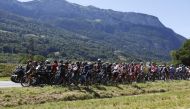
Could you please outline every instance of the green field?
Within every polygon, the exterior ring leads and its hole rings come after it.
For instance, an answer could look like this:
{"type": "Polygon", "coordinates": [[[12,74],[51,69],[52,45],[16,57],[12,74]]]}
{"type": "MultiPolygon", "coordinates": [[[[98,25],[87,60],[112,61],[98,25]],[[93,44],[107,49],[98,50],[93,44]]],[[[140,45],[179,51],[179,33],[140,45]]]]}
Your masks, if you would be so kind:
{"type": "Polygon", "coordinates": [[[149,109],[161,108],[165,109],[172,108],[190,108],[190,81],[169,81],[165,82],[161,81],[155,82],[149,82],[144,84],[142,83],[134,83],[130,85],[105,86],[99,85],[101,86],[96,86],[96,85],[88,87],[64,87],[59,86],[49,87],[51,86],[43,87],[19,88],[5,88],[0,90],[0,109],[7,108],[30,109],[41,109],[45,108],[50,109],[54,108],[67,109],[116,109],[114,108],[121,109],[132,108],[136,109],[140,109],[145,108],[149,109]]]}

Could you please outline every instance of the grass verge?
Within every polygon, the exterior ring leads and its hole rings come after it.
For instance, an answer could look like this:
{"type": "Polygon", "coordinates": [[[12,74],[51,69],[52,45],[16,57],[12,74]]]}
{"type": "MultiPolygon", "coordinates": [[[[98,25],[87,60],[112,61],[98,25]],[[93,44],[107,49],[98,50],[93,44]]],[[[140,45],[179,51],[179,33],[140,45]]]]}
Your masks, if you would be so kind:
{"type": "Polygon", "coordinates": [[[190,107],[190,103],[189,105],[190,99],[190,93],[188,92],[187,91],[190,91],[190,90],[186,90],[186,91],[178,91],[162,93],[152,94],[142,94],[142,95],[118,97],[106,99],[97,99],[87,100],[71,101],[49,102],[44,104],[32,105],[25,105],[16,107],[16,109],[186,109],[190,107]]]}
{"type": "Polygon", "coordinates": [[[10,77],[0,77],[0,81],[10,81],[10,77]]]}
{"type": "Polygon", "coordinates": [[[141,83],[129,85],[106,86],[102,86],[80,87],[51,87],[49,86],[41,88],[40,87],[22,88],[5,88],[0,90],[0,108],[21,108],[25,109],[25,108],[29,109],[35,108],[33,109],[40,108],[63,108],[86,109],[90,108],[95,109],[103,109],[108,108],[106,109],[119,108],[123,109],[130,108],[153,108],[151,109],[158,108],[174,108],[182,107],[186,108],[190,106],[189,104],[190,100],[190,81],[171,81],[165,82],[159,81],[153,83],[151,82],[144,84],[141,83]],[[104,99],[108,97],[110,99],[104,99]]]}

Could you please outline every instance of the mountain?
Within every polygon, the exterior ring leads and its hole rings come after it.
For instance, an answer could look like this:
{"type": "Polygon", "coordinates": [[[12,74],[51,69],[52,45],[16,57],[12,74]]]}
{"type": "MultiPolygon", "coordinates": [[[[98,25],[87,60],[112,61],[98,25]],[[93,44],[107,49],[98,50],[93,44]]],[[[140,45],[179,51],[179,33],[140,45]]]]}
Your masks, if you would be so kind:
{"type": "Polygon", "coordinates": [[[110,58],[111,53],[109,48],[104,46],[103,44],[98,42],[89,40],[86,37],[76,33],[73,33],[63,29],[56,29],[52,26],[40,23],[28,18],[19,16],[11,13],[3,12],[5,11],[0,11],[0,42],[0,52],[9,53],[30,53],[43,55],[52,57],[54,52],[60,52],[61,55],[70,59],[75,59],[77,56],[77,59],[81,59],[96,60],[96,56],[97,56],[108,59],[110,58]],[[85,59],[84,57],[85,54],[85,59]]]}
{"type": "MultiPolygon", "coordinates": [[[[31,37],[35,39],[35,46],[33,51],[37,54],[41,54],[46,56],[50,55],[54,52],[63,52],[61,56],[72,58],[81,58],[90,60],[94,60],[99,57],[105,59],[126,59],[133,58],[145,60],[170,60],[170,51],[179,48],[186,39],[182,36],[176,33],[162,24],[157,17],[149,15],[139,13],[129,12],[121,12],[110,10],[101,9],[91,6],[83,6],[65,1],[66,0],[36,0],[29,2],[19,2],[16,0],[0,0],[0,34],[1,40],[7,39],[0,44],[10,49],[13,41],[18,42],[16,44],[19,48],[15,48],[15,53],[21,52],[25,53],[29,47],[25,46],[31,42],[31,37]],[[23,40],[26,41],[24,45],[20,44],[19,40],[24,43],[23,40]],[[8,38],[7,34],[11,34],[8,38]]],[[[8,49],[7,52],[11,52],[8,49]]]]}

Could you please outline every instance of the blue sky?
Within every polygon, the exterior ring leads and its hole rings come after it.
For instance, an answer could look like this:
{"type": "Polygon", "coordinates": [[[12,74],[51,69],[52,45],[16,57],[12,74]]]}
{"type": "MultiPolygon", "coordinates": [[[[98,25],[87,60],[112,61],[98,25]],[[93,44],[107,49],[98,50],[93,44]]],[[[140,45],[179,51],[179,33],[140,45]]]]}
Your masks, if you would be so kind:
{"type": "MultiPolygon", "coordinates": [[[[117,11],[130,12],[136,12],[148,14],[152,15],[157,16],[164,25],[170,28],[171,28],[177,33],[184,36],[185,37],[190,38],[190,0],[66,0],[68,1],[86,6],[88,5],[92,5],[100,8],[107,9],[112,9],[117,11]]],[[[21,1],[32,1],[30,0],[18,0],[21,1]]]]}

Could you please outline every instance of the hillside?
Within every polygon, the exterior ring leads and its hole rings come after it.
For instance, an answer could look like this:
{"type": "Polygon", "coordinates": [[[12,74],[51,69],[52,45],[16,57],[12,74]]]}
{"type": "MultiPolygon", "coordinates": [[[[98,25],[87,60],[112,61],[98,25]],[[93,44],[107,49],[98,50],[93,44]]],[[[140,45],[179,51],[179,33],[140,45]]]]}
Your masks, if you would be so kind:
{"type": "Polygon", "coordinates": [[[73,59],[76,57],[79,59],[84,59],[82,56],[85,55],[85,59],[94,60],[93,59],[95,55],[96,57],[98,52],[101,52],[97,55],[99,56],[106,56],[102,58],[109,58],[111,54],[107,48],[99,42],[93,41],[88,40],[87,38],[79,34],[73,33],[66,30],[61,29],[55,29],[49,25],[41,24],[30,19],[22,17],[12,14],[5,12],[0,11],[0,31],[1,51],[2,53],[2,47],[4,53],[29,53],[38,54],[46,56],[51,55],[55,52],[60,52],[62,56],[73,59]],[[105,49],[106,51],[104,54],[102,53],[105,49]]]}
{"type": "Polygon", "coordinates": [[[62,52],[61,55],[68,58],[79,58],[83,59],[94,60],[99,57],[105,59],[118,59],[122,58],[133,59],[131,58],[146,60],[170,60],[169,52],[176,49],[180,47],[182,43],[186,40],[184,37],[177,34],[172,30],[166,27],[161,23],[157,17],[139,13],[127,12],[119,12],[111,10],[105,10],[101,9],[91,6],[81,6],[76,4],[70,3],[64,0],[36,0],[29,2],[24,2],[22,3],[15,0],[1,0],[0,3],[0,34],[1,45],[5,46],[7,51],[5,52],[11,52],[10,48],[13,48],[15,53],[26,53],[31,47],[25,46],[31,42],[31,37],[34,37],[35,41],[35,50],[30,50],[36,54],[40,54],[46,56],[50,55],[54,52],[62,52]],[[13,44],[17,46],[13,47],[13,44]]]}

